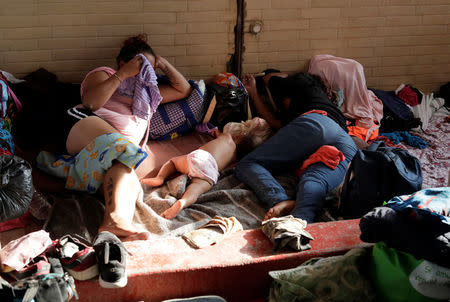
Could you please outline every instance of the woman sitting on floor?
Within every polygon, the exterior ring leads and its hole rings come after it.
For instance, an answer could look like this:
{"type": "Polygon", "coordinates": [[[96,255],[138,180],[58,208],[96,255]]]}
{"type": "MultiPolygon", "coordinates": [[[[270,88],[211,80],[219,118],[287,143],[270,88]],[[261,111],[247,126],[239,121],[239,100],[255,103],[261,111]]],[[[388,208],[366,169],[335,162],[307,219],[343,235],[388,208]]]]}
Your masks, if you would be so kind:
{"type": "MultiPolygon", "coordinates": [[[[67,133],[66,147],[69,154],[73,155],[78,153],[100,136],[110,133],[121,133],[135,145],[145,144],[147,138],[149,122],[151,115],[159,104],[179,100],[190,95],[192,88],[188,82],[181,73],[177,70],[164,58],[155,54],[151,47],[147,44],[145,34],[126,39],[117,58],[118,70],[116,71],[108,67],[100,67],[88,73],[81,86],[82,104],[68,110],[67,122],[65,126],[67,133]],[[157,85],[154,69],[160,69],[170,81],[170,85],[157,85]],[[129,87],[134,87],[133,82],[137,85],[148,85],[138,94],[129,87]],[[144,67],[146,73],[142,77],[144,67]]],[[[98,232],[109,231],[118,236],[145,235],[132,224],[136,201],[142,192],[142,188],[134,168],[114,160],[103,178],[103,189],[105,200],[105,215],[98,232]]]]}

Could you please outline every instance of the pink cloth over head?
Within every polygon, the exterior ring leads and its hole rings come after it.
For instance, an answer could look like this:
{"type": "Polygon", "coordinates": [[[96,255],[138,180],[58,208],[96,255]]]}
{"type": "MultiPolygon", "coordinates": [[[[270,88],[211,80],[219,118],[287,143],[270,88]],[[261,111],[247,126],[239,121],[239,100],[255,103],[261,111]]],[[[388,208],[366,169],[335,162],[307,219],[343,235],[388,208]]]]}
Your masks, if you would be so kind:
{"type": "Polygon", "coordinates": [[[379,124],[383,116],[383,106],[382,101],[377,98],[373,92],[367,89],[363,66],[355,60],[327,55],[316,55],[311,58],[308,72],[318,76],[322,79],[327,88],[331,90],[342,90],[344,95],[344,101],[341,107],[343,114],[348,118],[357,119],[357,125],[366,128],[371,128],[374,123],[379,124]]]}

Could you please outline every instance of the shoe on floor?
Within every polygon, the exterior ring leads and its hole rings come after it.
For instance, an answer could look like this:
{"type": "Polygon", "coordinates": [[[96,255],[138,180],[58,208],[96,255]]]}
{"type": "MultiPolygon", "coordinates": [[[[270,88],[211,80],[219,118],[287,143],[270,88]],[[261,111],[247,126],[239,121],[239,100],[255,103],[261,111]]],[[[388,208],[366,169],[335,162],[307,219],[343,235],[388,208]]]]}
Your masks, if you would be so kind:
{"type": "Polygon", "coordinates": [[[184,302],[182,301],[189,302],[225,302],[227,301],[223,298],[219,296],[213,295],[207,295],[205,296],[200,296],[188,298],[180,298],[167,300],[161,301],[164,302],[184,302]]]}
{"type": "Polygon", "coordinates": [[[86,280],[91,279],[98,275],[99,273],[94,249],[90,246],[77,238],[69,235],[66,235],[57,240],[55,246],[58,256],[64,269],[76,280],[86,280]]]}
{"type": "Polygon", "coordinates": [[[126,264],[127,260],[127,253],[125,247],[118,237],[110,232],[105,231],[98,234],[94,241],[94,248],[100,272],[99,279],[100,286],[104,288],[118,288],[126,286],[127,282],[126,264]]]}

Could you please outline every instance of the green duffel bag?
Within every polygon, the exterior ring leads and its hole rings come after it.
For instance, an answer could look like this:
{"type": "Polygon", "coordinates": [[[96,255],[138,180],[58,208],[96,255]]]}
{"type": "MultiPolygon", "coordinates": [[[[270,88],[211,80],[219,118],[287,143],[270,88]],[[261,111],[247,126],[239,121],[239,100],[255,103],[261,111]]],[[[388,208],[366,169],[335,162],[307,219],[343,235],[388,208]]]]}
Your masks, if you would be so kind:
{"type": "Polygon", "coordinates": [[[372,253],[372,260],[370,269],[370,273],[374,287],[377,292],[379,301],[396,302],[412,302],[441,301],[450,299],[450,269],[438,265],[423,259],[417,259],[413,255],[390,248],[383,242],[379,242],[374,245],[372,253]]]}

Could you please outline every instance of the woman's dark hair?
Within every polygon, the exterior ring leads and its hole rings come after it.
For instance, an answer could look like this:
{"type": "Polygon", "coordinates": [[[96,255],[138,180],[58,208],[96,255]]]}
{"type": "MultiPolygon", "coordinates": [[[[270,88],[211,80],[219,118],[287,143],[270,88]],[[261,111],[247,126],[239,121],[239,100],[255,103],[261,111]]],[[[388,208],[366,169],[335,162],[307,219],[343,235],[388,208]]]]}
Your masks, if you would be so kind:
{"type": "Polygon", "coordinates": [[[309,73],[300,72],[290,75],[286,78],[276,77],[272,77],[269,81],[269,88],[276,104],[281,110],[280,117],[284,122],[288,122],[302,113],[304,106],[313,101],[325,102],[329,101],[325,86],[320,77],[309,73]],[[284,109],[281,102],[286,98],[291,98],[289,109],[284,109]]]}
{"type": "Polygon", "coordinates": [[[134,58],[137,54],[142,53],[148,53],[154,56],[155,54],[151,47],[147,42],[147,34],[139,34],[139,35],[131,37],[127,39],[122,43],[122,47],[116,59],[117,65],[122,60],[125,62],[127,62],[134,58]]]}
{"type": "Polygon", "coordinates": [[[239,143],[237,144],[236,145],[236,159],[239,160],[241,159],[255,149],[255,144],[251,137],[247,135],[248,136],[243,137],[239,143]]]}

